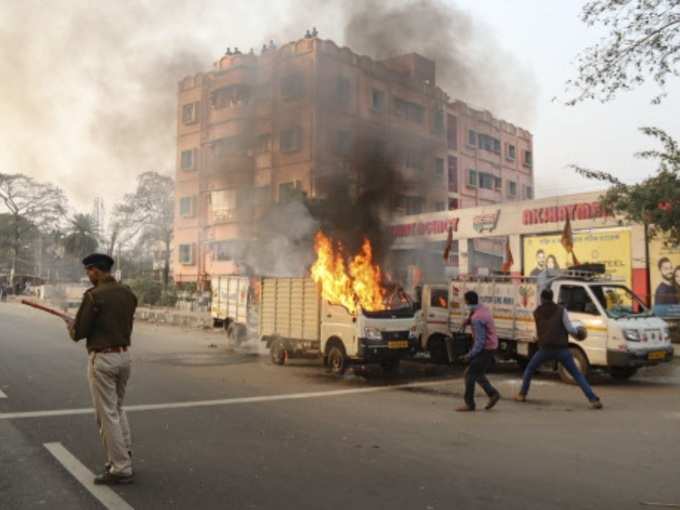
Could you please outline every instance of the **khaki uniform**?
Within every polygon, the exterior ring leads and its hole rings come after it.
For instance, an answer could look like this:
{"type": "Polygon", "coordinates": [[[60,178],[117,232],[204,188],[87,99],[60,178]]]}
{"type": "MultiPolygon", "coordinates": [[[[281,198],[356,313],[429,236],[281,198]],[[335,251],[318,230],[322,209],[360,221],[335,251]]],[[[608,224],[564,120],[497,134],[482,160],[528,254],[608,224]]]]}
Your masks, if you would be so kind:
{"type": "Polygon", "coordinates": [[[128,475],[133,473],[130,455],[132,448],[131,434],[126,414],[122,406],[131,369],[129,348],[137,299],[129,288],[109,278],[85,292],[83,299],[70,332],[72,340],[87,339],[87,349],[89,354],[87,374],[100,434],[105,449],[112,474],[128,475]]]}

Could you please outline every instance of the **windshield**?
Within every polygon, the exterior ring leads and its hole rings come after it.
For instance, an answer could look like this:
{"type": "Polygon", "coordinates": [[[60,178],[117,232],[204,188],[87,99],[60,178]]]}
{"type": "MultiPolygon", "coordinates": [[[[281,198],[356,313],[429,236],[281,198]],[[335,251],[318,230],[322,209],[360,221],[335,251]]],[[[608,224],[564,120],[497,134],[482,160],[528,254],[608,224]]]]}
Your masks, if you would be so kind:
{"type": "Polygon", "coordinates": [[[650,316],[651,313],[637,296],[625,286],[611,285],[591,285],[591,290],[605,310],[608,317],[615,318],[619,318],[637,316],[650,316]]]}
{"type": "Polygon", "coordinates": [[[363,310],[363,314],[368,317],[376,318],[393,317],[412,317],[414,313],[414,305],[412,300],[402,288],[397,286],[387,287],[384,300],[385,310],[380,311],[370,312],[363,310]]]}

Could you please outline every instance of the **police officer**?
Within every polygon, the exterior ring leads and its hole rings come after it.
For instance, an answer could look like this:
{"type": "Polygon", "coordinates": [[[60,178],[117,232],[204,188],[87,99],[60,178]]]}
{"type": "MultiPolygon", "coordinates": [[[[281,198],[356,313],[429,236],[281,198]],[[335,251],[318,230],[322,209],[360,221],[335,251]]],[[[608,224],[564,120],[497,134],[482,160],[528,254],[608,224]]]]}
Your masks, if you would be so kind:
{"type": "Polygon", "coordinates": [[[75,341],[85,338],[88,355],[88,379],[100,434],[107,456],[104,472],[95,477],[94,483],[108,485],[133,483],[131,434],[126,414],[122,407],[131,368],[129,348],[137,299],[129,288],[117,282],[110,274],[114,261],[109,255],[95,253],[84,258],[82,262],[88,277],[93,286],[85,292],[75,320],[68,322],[70,337],[75,341]]]}

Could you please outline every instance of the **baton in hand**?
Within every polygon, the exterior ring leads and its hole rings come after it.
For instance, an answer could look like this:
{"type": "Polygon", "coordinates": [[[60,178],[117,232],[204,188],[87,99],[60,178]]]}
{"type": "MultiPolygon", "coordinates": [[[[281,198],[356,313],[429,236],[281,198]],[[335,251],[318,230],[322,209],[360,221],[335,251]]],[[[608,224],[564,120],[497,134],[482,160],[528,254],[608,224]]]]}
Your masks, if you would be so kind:
{"type": "Polygon", "coordinates": [[[69,315],[61,312],[53,308],[48,307],[28,300],[23,299],[20,301],[22,305],[23,304],[56,316],[60,318],[68,323],[72,322],[74,319],[69,315]]]}

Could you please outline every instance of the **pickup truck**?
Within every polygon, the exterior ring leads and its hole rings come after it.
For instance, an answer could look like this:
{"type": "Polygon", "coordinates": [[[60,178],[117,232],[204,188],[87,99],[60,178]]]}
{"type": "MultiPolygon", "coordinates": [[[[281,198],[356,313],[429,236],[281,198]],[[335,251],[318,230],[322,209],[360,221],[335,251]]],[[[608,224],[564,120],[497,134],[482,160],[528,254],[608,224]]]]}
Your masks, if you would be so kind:
{"type": "MultiPolygon", "coordinates": [[[[627,379],[634,375],[640,367],[658,365],[672,360],[673,354],[667,323],[653,314],[633,292],[624,285],[589,272],[565,271],[547,281],[539,282],[536,278],[501,276],[457,278],[444,285],[423,285],[419,298],[421,303],[418,315],[418,332],[421,350],[427,350],[435,362],[447,362],[447,341],[456,343],[469,342],[471,338],[459,334],[468,315],[463,296],[469,290],[477,291],[480,301],[492,311],[499,337],[499,356],[516,360],[524,367],[537,348],[533,312],[537,306],[541,288],[552,288],[557,301],[565,306],[572,321],[581,323],[587,330],[589,336],[582,343],[571,339],[570,349],[580,370],[587,375],[594,369],[606,370],[616,379],[627,379]]],[[[569,374],[560,366],[560,377],[567,382],[572,382],[569,374]]],[[[464,351],[466,346],[454,345],[454,352],[464,351]]]]}

